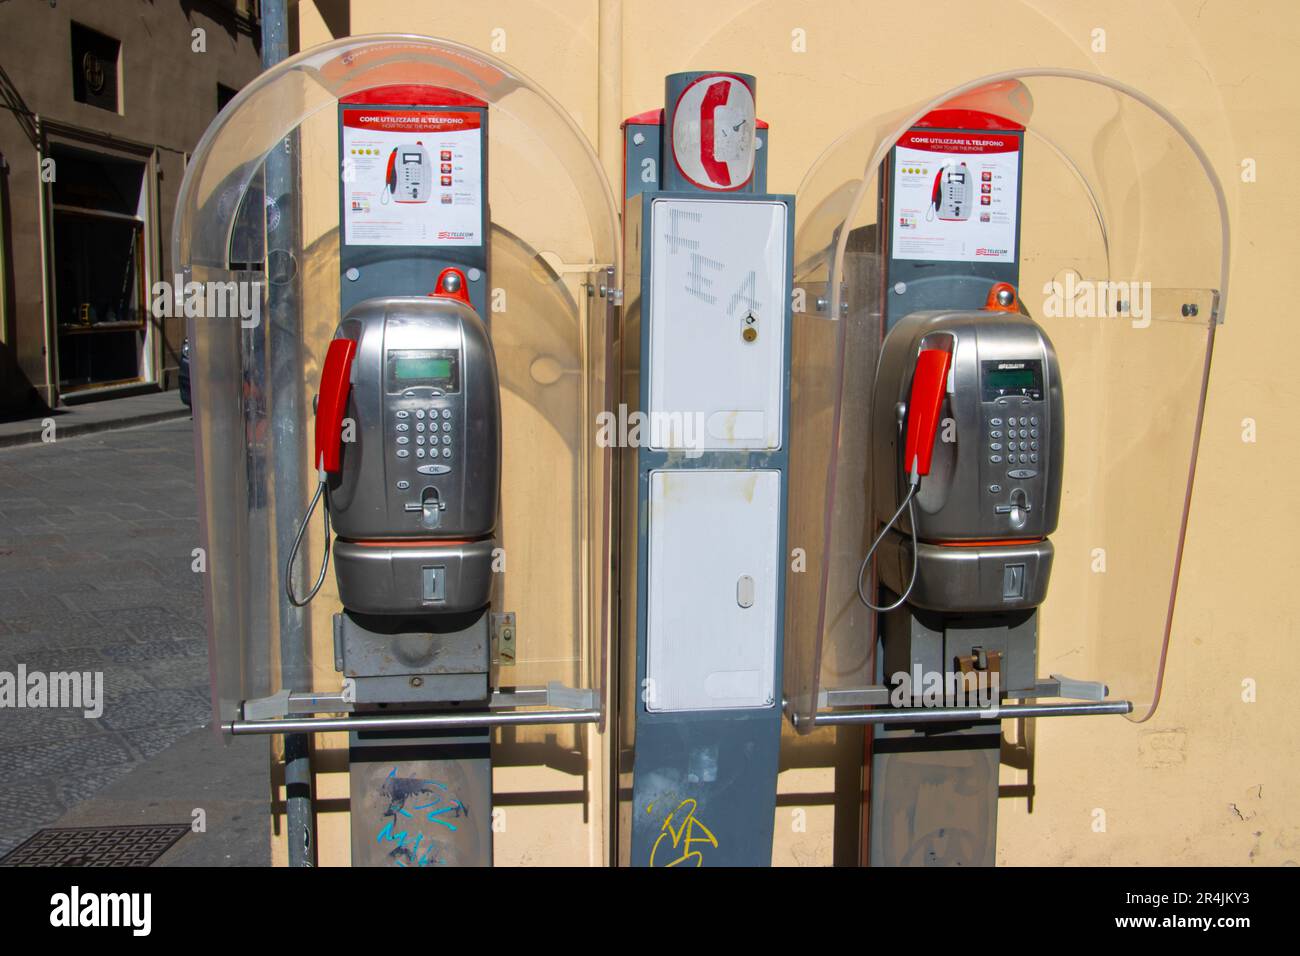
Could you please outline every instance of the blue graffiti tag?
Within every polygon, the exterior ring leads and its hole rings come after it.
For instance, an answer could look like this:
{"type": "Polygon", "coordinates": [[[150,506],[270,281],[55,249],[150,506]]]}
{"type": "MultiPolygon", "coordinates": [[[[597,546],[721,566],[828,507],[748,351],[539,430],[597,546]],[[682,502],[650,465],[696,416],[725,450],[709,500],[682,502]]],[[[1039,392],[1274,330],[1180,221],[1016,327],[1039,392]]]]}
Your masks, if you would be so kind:
{"type": "Polygon", "coordinates": [[[397,844],[388,855],[399,866],[425,866],[446,861],[439,853],[436,841],[431,839],[425,844],[425,833],[416,833],[413,840],[410,830],[397,830],[398,817],[414,819],[412,812],[406,808],[407,801],[418,796],[426,798],[427,802],[411,807],[416,812],[426,812],[426,820],[444,827],[453,833],[459,828],[443,816],[449,814],[452,819],[469,816],[469,810],[444,784],[437,781],[396,776],[398,768],[394,767],[385,779],[383,793],[388,803],[382,815],[387,820],[376,836],[376,843],[391,842],[397,844]]]}

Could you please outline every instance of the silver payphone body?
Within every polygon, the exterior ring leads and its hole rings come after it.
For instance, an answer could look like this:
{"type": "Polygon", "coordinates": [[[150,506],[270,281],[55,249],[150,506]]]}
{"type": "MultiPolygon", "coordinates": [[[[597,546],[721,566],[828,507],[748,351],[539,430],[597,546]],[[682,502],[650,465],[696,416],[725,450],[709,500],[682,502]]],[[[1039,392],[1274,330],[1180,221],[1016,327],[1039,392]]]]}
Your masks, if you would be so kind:
{"type": "Polygon", "coordinates": [[[881,542],[877,569],[882,584],[914,606],[937,611],[991,611],[1035,607],[1045,599],[1053,552],[1049,538],[1059,517],[1064,431],[1064,415],[1059,366],[1050,340],[1030,318],[1016,311],[917,311],[900,320],[883,343],[873,399],[874,512],[882,526],[907,493],[909,462],[905,462],[900,421],[913,387],[916,355],[936,342],[951,351],[929,473],[917,486],[914,509],[900,516],[896,529],[881,542]]]}
{"type": "Polygon", "coordinates": [[[343,445],[340,471],[330,477],[328,502],[337,538],[334,551],[340,600],[348,610],[368,614],[472,613],[488,605],[500,486],[500,413],[496,367],[486,329],[470,305],[447,296],[369,299],[355,306],[341,322],[335,337],[357,342],[346,417],[355,422],[355,441],[343,445]]]}

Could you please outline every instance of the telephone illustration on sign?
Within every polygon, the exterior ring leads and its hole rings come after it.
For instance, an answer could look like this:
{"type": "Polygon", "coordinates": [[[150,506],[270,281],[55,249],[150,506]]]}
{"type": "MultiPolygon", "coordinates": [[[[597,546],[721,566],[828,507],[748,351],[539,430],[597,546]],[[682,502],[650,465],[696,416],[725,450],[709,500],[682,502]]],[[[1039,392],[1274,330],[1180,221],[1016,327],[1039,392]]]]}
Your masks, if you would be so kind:
{"type": "Polygon", "coordinates": [[[422,142],[398,145],[391,152],[386,166],[385,187],[381,202],[386,205],[393,199],[400,203],[423,203],[428,201],[431,192],[432,174],[429,155],[422,142]]]}
{"type": "Polygon", "coordinates": [[[931,221],[936,217],[945,221],[965,221],[969,219],[974,199],[975,188],[973,175],[965,162],[957,164],[949,164],[942,167],[936,175],[933,186],[930,206],[927,215],[927,221],[931,221]]]}

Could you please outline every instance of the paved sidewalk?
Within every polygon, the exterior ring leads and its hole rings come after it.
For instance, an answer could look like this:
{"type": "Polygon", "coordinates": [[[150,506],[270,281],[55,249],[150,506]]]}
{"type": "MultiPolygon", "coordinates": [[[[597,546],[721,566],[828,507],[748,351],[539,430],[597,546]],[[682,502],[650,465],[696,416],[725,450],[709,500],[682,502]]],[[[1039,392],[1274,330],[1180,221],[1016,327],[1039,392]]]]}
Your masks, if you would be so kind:
{"type": "Polygon", "coordinates": [[[163,752],[133,768],[130,773],[74,807],[51,826],[74,827],[183,823],[193,825],[196,810],[202,810],[203,829],[186,834],[153,865],[162,866],[271,866],[271,795],[269,787],[269,736],[219,740],[210,726],[188,733],[163,752]]]}
{"type": "MultiPolygon", "coordinates": [[[[118,823],[136,822],[142,817],[123,808],[122,800],[148,810],[150,801],[173,800],[192,809],[214,799],[213,783],[228,773],[245,779],[252,769],[233,770],[224,759],[247,760],[250,751],[222,747],[203,729],[187,754],[168,751],[210,722],[202,579],[191,570],[191,551],[198,543],[191,422],[187,419],[75,438],[0,450],[0,671],[97,671],[103,674],[103,714],[92,720],[78,710],[0,708],[0,854],[9,850],[40,828],[56,825],[70,810],[121,782],[118,823]],[[165,783],[149,784],[152,768],[174,766],[165,783]]],[[[189,835],[168,854],[196,844],[189,835]]],[[[210,836],[212,818],[230,819],[210,809],[210,836]]],[[[188,812],[167,822],[188,822],[188,812]]]]}
{"type": "Polygon", "coordinates": [[[47,418],[53,421],[57,439],[70,438],[118,428],[130,427],[190,417],[190,409],[182,403],[178,391],[173,390],[109,399],[57,408],[46,416],[0,423],[0,448],[44,442],[47,418]]]}

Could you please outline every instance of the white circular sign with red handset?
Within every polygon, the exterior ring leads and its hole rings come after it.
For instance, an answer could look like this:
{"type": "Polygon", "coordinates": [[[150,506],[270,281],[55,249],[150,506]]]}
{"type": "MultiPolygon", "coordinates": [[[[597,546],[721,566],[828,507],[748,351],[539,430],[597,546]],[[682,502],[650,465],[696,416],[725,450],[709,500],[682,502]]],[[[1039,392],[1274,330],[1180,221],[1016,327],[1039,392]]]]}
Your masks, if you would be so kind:
{"type": "Polygon", "coordinates": [[[727,191],[743,188],[752,178],[755,159],[755,102],[752,90],[739,78],[725,74],[713,74],[698,78],[685,88],[678,99],[673,115],[672,142],[673,157],[681,174],[694,185],[706,189],[727,191]]]}

